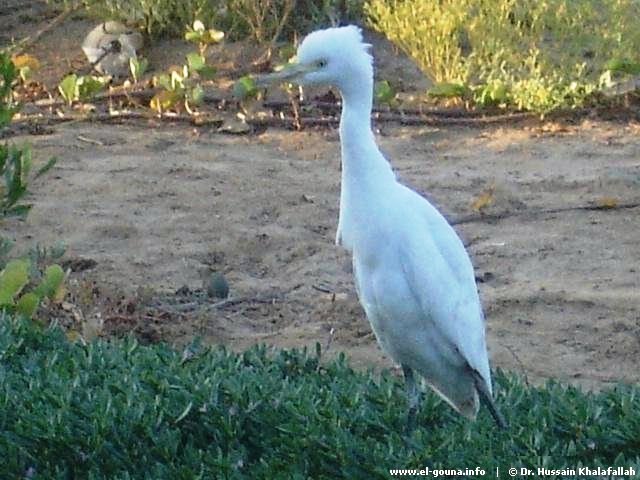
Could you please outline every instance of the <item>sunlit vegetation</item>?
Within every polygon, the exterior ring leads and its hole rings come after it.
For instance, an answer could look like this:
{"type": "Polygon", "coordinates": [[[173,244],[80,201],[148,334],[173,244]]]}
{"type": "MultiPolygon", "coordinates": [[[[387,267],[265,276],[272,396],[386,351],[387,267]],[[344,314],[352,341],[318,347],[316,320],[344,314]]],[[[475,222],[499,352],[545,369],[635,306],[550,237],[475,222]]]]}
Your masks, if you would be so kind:
{"type": "Polygon", "coordinates": [[[491,0],[450,0],[439,2],[415,0],[368,0],[365,9],[372,25],[409,54],[436,84],[431,94],[442,97],[465,97],[480,105],[503,105],[527,110],[546,111],[558,108],[581,106],[596,92],[611,85],[612,77],[619,78],[640,66],[640,34],[635,21],[640,14],[640,4],[631,0],[582,1],[562,0],[531,1],[491,0]]]}

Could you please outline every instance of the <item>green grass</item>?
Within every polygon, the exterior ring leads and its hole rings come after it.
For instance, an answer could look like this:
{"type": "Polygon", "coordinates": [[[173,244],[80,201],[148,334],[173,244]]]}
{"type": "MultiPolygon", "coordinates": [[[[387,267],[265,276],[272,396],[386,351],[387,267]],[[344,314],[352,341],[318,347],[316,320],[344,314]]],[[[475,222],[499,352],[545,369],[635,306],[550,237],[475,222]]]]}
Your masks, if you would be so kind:
{"type": "Polygon", "coordinates": [[[370,24],[407,52],[433,81],[441,85],[436,93],[451,91],[456,97],[461,89],[443,88],[452,84],[463,87],[466,98],[480,105],[497,105],[544,112],[559,108],[577,107],[589,102],[595,92],[607,86],[610,61],[637,64],[640,60],[640,31],[637,27],[637,19],[640,14],[640,4],[633,0],[440,0],[367,0],[365,8],[370,24]]]}
{"type": "Polygon", "coordinates": [[[631,66],[633,70],[640,70],[640,30],[637,26],[640,4],[637,0],[291,0],[47,0],[54,5],[65,6],[80,5],[88,16],[103,20],[117,19],[142,30],[152,39],[165,36],[181,37],[197,18],[206,25],[225,32],[225,38],[231,40],[248,39],[264,46],[275,40],[295,41],[313,30],[341,23],[365,24],[379,31],[406,52],[436,84],[428,93],[435,98],[453,98],[468,105],[545,112],[608,103],[601,93],[610,95],[615,84],[625,84],[637,74],[615,66],[631,66]]]}
{"type": "Polygon", "coordinates": [[[402,435],[406,417],[405,396],[400,380],[387,374],[376,376],[351,369],[343,357],[334,362],[319,364],[317,355],[299,351],[273,351],[261,346],[238,355],[222,348],[206,348],[193,344],[187,356],[164,345],[142,346],[133,339],[95,342],[87,345],[69,343],[61,330],[0,316],[0,453],[0,478],[21,478],[50,479],[172,479],[219,478],[284,479],[389,478],[389,468],[458,468],[479,466],[488,469],[514,467],[635,466],[640,472],[640,393],[636,387],[622,386],[594,395],[552,382],[541,388],[526,386],[518,377],[497,373],[498,403],[511,425],[507,432],[498,430],[484,410],[475,424],[464,421],[433,395],[426,395],[419,412],[418,428],[409,439],[402,435]]]}

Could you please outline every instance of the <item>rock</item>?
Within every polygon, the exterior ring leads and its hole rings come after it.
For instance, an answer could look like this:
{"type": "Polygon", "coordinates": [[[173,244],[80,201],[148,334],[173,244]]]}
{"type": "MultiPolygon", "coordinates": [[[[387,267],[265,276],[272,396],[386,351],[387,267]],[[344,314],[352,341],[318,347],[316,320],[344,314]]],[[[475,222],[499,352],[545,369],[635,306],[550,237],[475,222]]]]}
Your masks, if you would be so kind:
{"type": "Polygon", "coordinates": [[[214,298],[226,299],[229,295],[229,286],[227,281],[223,274],[218,272],[213,272],[206,281],[206,290],[209,297],[214,298]]]}
{"type": "Polygon", "coordinates": [[[82,48],[90,63],[95,64],[95,68],[98,72],[116,77],[126,77],[129,72],[129,59],[137,57],[137,52],[143,45],[143,38],[140,33],[128,28],[120,22],[110,21],[98,25],[84,38],[82,48]]]}

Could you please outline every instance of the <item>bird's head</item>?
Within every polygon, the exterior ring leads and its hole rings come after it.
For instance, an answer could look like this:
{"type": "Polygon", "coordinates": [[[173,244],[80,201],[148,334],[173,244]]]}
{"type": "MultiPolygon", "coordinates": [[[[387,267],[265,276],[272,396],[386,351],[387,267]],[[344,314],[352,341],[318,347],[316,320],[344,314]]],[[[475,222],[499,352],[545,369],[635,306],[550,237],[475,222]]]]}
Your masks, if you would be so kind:
{"type": "Polygon", "coordinates": [[[312,85],[332,85],[341,90],[343,94],[350,90],[354,90],[371,88],[370,84],[373,78],[372,58],[368,51],[370,45],[363,42],[361,28],[351,25],[343,27],[331,28],[312,32],[304,39],[297,50],[296,61],[288,65],[282,71],[258,77],[258,84],[263,85],[280,82],[287,82],[296,83],[303,86],[312,85]]]}

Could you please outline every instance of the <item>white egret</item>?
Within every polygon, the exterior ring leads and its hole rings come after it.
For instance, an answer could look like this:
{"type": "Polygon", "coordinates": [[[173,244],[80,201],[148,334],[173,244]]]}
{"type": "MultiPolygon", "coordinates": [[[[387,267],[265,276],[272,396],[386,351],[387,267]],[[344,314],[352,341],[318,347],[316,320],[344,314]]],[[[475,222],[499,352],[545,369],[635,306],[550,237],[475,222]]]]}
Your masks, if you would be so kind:
{"type": "Polygon", "coordinates": [[[486,404],[498,424],[504,428],[505,422],[493,403],[491,377],[485,340],[484,320],[471,261],[458,235],[441,214],[423,197],[397,181],[390,165],[378,149],[371,128],[373,77],[372,57],[358,27],[348,26],[312,32],[304,39],[297,51],[297,62],[279,72],[259,77],[258,84],[287,81],[305,85],[328,84],[338,88],[342,97],[340,128],[342,167],[340,209],[336,242],[351,252],[358,296],[380,345],[403,370],[409,396],[408,428],[412,429],[419,400],[413,372],[419,373],[431,387],[458,412],[469,419],[475,419],[481,402],[486,404]]]}

